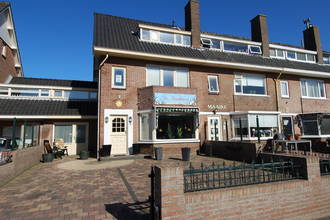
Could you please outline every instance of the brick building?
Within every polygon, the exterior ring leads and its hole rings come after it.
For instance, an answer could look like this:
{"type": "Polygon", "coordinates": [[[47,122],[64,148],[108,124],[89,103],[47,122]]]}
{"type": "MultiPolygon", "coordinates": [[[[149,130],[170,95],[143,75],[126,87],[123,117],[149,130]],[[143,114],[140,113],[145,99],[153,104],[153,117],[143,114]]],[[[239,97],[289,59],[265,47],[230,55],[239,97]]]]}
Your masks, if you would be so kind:
{"type": "Polygon", "coordinates": [[[42,79],[38,78],[14,77],[7,83],[0,84],[0,139],[12,140],[16,140],[11,142],[11,146],[15,145],[18,149],[35,146],[43,146],[43,142],[47,140],[51,143],[62,140],[68,148],[68,155],[74,155],[79,154],[81,150],[88,150],[95,154],[96,146],[97,112],[97,82],[67,80],[42,79]]]}
{"type": "Polygon", "coordinates": [[[0,51],[1,55],[0,60],[0,83],[5,83],[10,81],[12,77],[18,77],[23,76],[22,66],[16,35],[15,28],[13,20],[13,16],[11,8],[10,3],[6,2],[0,2],[0,51]]]}
{"type": "Polygon", "coordinates": [[[184,146],[197,148],[207,140],[240,140],[253,141],[257,140],[257,117],[259,122],[261,140],[271,139],[278,130],[288,135],[300,134],[304,137],[320,138],[330,136],[330,118],[325,113],[329,112],[330,80],[329,52],[322,50],[319,28],[308,23],[303,33],[305,47],[269,42],[266,15],[259,15],[251,20],[251,39],[201,31],[200,24],[199,1],[190,0],[185,8],[185,28],[101,14],[94,14],[94,79],[99,81],[99,145],[112,144],[114,154],[127,154],[132,152],[133,144],[138,144],[143,149],[150,149],[154,146],[163,146],[166,152],[184,146]]]}

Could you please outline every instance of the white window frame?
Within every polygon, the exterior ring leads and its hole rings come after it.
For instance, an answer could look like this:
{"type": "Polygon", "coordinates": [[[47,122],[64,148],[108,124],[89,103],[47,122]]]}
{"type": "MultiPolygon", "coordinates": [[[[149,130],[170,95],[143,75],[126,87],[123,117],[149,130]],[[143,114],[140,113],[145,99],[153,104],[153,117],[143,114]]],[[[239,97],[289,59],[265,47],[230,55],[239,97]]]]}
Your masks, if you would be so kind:
{"type": "MultiPolygon", "coordinates": [[[[302,98],[309,99],[325,99],[327,98],[325,84],[323,80],[312,79],[302,78],[300,80],[301,96],[302,98]],[[323,88],[324,97],[312,97],[308,95],[308,90],[306,85],[306,90],[307,96],[304,96],[303,93],[302,85],[303,81],[314,81],[321,82],[323,83],[323,87],[322,90],[323,88]]],[[[319,86],[319,85],[318,83],[318,88],[321,89],[319,86]]],[[[319,91],[320,93],[321,95],[321,90],[319,91]]]]}
{"type": "Polygon", "coordinates": [[[146,75],[146,87],[151,86],[164,86],[164,74],[163,76],[164,69],[169,69],[173,70],[173,86],[169,86],[171,87],[182,88],[190,88],[190,73],[188,68],[172,67],[165,66],[153,65],[147,65],[145,69],[146,75]],[[148,68],[159,68],[160,85],[149,85],[148,82],[148,68]],[[187,76],[187,87],[185,87],[177,86],[176,78],[176,74],[177,70],[183,70],[187,71],[188,75],[187,76]]]}
{"type": "Polygon", "coordinates": [[[126,89],[126,68],[122,67],[119,67],[116,66],[112,67],[112,73],[111,84],[112,88],[119,89],[126,89]],[[116,69],[120,69],[123,70],[123,86],[121,86],[115,85],[115,71],[116,69]]]}
{"type": "Polygon", "coordinates": [[[234,93],[235,95],[250,96],[259,96],[263,97],[267,96],[267,85],[266,76],[264,75],[257,74],[241,73],[236,73],[234,76],[234,84],[233,82],[234,89],[234,93]],[[264,84],[265,90],[265,94],[249,94],[243,93],[243,86],[241,82],[241,84],[242,92],[240,93],[236,92],[236,89],[235,82],[237,78],[235,78],[240,76],[242,81],[242,77],[247,76],[260,76],[264,77],[264,84]]]}
{"type": "Polygon", "coordinates": [[[289,98],[290,96],[289,88],[289,84],[288,81],[280,81],[280,85],[281,97],[284,98],[289,98]],[[283,94],[282,93],[282,86],[285,84],[286,89],[288,94],[287,95],[283,94]]]}
{"type": "Polygon", "coordinates": [[[183,35],[191,37],[190,35],[185,34],[181,34],[164,31],[159,31],[150,29],[142,28],[140,28],[140,38],[139,36],[140,41],[149,42],[157,43],[162,44],[169,45],[173,45],[185,47],[189,47],[192,45],[185,45],[184,42],[183,35]],[[160,34],[161,32],[164,33],[169,33],[174,35],[174,43],[169,43],[161,42],[160,39],[160,34]],[[145,39],[142,38],[142,30],[148,30],[150,34],[149,36],[149,40],[145,39]],[[152,32],[156,33],[158,37],[157,36],[157,40],[152,40],[151,38],[151,34],[152,32]],[[181,43],[176,43],[176,38],[179,37],[181,38],[181,43]]]}
{"type": "Polygon", "coordinates": [[[211,93],[218,94],[220,92],[219,85],[218,76],[214,75],[208,75],[208,92],[211,93]],[[216,79],[217,87],[217,91],[211,91],[210,88],[211,90],[210,85],[210,80],[211,78],[215,78],[216,79]]]}
{"type": "Polygon", "coordinates": [[[262,54],[262,51],[260,46],[254,45],[248,45],[248,50],[250,54],[262,54]],[[254,47],[259,48],[259,52],[253,52],[251,49],[251,47],[254,47]]]}

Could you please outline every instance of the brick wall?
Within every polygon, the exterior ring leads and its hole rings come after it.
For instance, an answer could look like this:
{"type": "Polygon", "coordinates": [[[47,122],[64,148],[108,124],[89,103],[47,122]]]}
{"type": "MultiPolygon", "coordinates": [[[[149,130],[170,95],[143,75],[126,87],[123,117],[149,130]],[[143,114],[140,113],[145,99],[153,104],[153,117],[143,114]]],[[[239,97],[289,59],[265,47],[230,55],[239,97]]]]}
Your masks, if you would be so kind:
{"type": "Polygon", "coordinates": [[[13,159],[12,157],[13,162],[0,166],[0,186],[5,183],[9,180],[22,172],[27,169],[39,163],[41,159],[41,156],[43,152],[43,147],[41,146],[37,146],[35,147],[31,147],[12,151],[13,159]]]}
{"type": "Polygon", "coordinates": [[[156,204],[160,209],[160,215],[161,219],[315,219],[330,216],[330,176],[320,176],[319,161],[319,157],[306,157],[306,162],[307,180],[295,180],[279,182],[236,187],[188,193],[183,193],[183,167],[157,166],[155,170],[156,193],[156,204]]]}
{"type": "Polygon", "coordinates": [[[4,41],[1,38],[0,40],[0,83],[1,83],[5,82],[10,75],[14,76],[18,76],[18,74],[15,68],[15,63],[14,59],[13,52],[8,45],[6,45],[4,41]],[[6,47],[6,57],[4,57],[1,55],[3,46],[4,47],[6,47]]]}

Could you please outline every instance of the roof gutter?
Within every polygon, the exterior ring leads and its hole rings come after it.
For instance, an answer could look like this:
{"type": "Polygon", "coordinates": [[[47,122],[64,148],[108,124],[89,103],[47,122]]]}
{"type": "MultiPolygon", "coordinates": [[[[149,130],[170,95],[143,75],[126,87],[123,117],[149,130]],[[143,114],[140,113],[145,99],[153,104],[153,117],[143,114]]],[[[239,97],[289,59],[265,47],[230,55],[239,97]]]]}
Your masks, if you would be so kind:
{"type": "Polygon", "coordinates": [[[98,127],[97,138],[97,160],[100,160],[100,127],[100,111],[101,113],[100,106],[101,88],[101,69],[104,64],[109,57],[109,54],[107,53],[104,59],[100,64],[98,68],[98,118],[97,123],[98,127]]]}
{"type": "Polygon", "coordinates": [[[276,73],[299,75],[313,77],[330,78],[330,73],[326,72],[306,70],[278,67],[274,67],[257,65],[240,63],[229,62],[199,59],[182,57],[170,56],[166,55],[154,54],[139,52],[124,50],[107,48],[94,46],[94,54],[108,54],[113,56],[129,58],[146,59],[156,61],[161,61],[187,64],[188,63],[196,65],[211,66],[218,67],[218,66],[237,69],[249,70],[260,71],[264,71],[276,73]]]}

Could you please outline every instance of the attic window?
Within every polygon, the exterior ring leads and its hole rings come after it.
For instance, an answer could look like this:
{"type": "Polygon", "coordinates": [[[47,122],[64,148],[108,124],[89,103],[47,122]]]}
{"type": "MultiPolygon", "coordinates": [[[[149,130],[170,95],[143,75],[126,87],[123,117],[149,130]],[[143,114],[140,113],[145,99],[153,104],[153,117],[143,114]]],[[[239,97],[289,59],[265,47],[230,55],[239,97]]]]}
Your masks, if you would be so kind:
{"type": "Polygon", "coordinates": [[[201,40],[202,46],[206,48],[210,48],[213,44],[211,40],[210,39],[202,38],[201,40]]]}
{"type": "Polygon", "coordinates": [[[150,30],[142,28],[140,30],[140,38],[142,41],[146,41],[158,43],[175,45],[182,46],[190,46],[190,35],[176,34],[168,32],[154,30],[150,30]]]}
{"type": "Polygon", "coordinates": [[[249,48],[250,55],[251,54],[261,54],[261,50],[260,46],[254,46],[250,45],[249,48]]]}
{"type": "Polygon", "coordinates": [[[3,46],[2,48],[2,52],[1,53],[4,58],[6,58],[7,50],[6,46],[3,46]]]}

